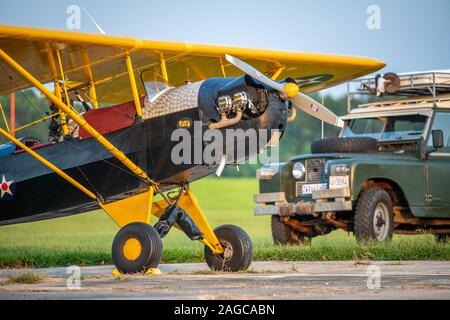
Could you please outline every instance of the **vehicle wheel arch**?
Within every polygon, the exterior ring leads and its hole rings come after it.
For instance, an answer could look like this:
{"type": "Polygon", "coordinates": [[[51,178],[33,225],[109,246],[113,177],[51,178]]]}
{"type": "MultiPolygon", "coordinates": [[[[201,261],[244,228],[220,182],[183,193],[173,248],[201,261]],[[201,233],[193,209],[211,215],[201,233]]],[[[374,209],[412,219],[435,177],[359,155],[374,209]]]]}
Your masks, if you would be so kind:
{"type": "Polygon", "coordinates": [[[393,180],[385,177],[372,177],[365,179],[359,188],[358,195],[356,201],[364,191],[373,188],[379,188],[387,191],[392,201],[393,206],[400,206],[409,207],[409,202],[400,184],[393,180]]]}

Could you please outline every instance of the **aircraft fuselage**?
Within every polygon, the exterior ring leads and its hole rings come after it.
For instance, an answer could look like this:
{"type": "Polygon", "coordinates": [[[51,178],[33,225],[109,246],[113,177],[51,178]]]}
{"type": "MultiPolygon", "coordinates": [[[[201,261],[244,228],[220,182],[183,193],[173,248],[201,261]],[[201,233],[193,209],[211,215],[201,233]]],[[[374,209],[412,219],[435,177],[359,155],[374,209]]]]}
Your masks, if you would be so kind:
{"type": "MultiPolygon", "coordinates": [[[[225,135],[225,131],[231,129],[256,130],[259,145],[266,145],[272,136],[260,135],[260,129],[277,130],[282,134],[286,126],[288,111],[288,104],[280,99],[277,93],[246,77],[240,78],[216,78],[174,89],[172,93],[168,92],[161,110],[168,108],[171,112],[160,115],[152,109],[147,110],[151,116],[136,120],[132,126],[103,135],[141,168],[145,170],[152,179],[161,182],[161,190],[170,190],[182,183],[188,183],[205,177],[216,171],[219,163],[206,163],[204,159],[199,161],[192,156],[192,161],[185,163],[174,163],[172,150],[180,141],[172,141],[174,130],[183,129],[190,133],[192,148],[200,145],[203,152],[208,145],[203,139],[211,123],[220,123],[221,117],[217,107],[218,98],[227,95],[232,97],[235,93],[246,92],[253,107],[242,110],[242,118],[235,124],[217,129],[225,135]],[[193,107],[177,108],[177,98],[183,97],[183,90],[197,90],[197,105],[193,107]]],[[[28,154],[23,152],[13,154],[0,158],[0,180],[4,175],[11,181],[9,193],[0,200],[0,225],[47,219],[85,212],[98,208],[98,204],[28,154]]],[[[94,139],[75,137],[36,150],[40,155],[60,168],[80,183],[103,198],[106,202],[122,199],[138,193],[146,187],[142,180],[132,174],[94,139]]],[[[236,159],[236,163],[254,156],[260,149],[246,146],[243,159],[236,159]]],[[[223,141],[223,154],[230,153],[230,147],[237,151],[236,141],[223,141]]],[[[230,111],[228,115],[232,120],[235,115],[230,111]]],[[[142,110],[146,113],[145,108],[153,108],[151,103],[142,110]]]]}

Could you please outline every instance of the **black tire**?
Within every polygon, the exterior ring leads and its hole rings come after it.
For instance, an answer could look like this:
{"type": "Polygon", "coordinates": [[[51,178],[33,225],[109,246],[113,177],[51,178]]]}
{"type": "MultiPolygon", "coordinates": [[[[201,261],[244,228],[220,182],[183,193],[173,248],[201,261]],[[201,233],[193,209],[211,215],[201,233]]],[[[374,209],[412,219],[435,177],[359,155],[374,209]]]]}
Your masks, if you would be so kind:
{"type": "Polygon", "coordinates": [[[450,239],[450,234],[446,233],[442,234],[436,234],[434,235],[435,239],[438,243],[448,243],[450,239]]]}
{"type": "Polygon", "coordinates": [[[234,272],[247,270],[251,263],[253,258],[253,248],[251,240],[247,233],[239,227],[232,225],[224,225],[216,228],[214,231],[219,240],[226,250],[224,254],[218,255],[214,255],[209,247],[205,246],[204,252],[207,265],[213,270],[220,271],[234,272]],[[230,256],[225,257],[226,254],[230,254],[230,256]]]}
{"type": "Polygon", "coordinates": [[[145,272],[151,268],[156,268],[161,260],[162,252],[162,241],[157,231],[151,226],[147,224],[138,222],[129,224],[122,228],[115,237],[112,246],[112,258],[116,267],[120,272],[125,274],[145,272]],[[141,249],[139,255],[133,258],[126,258],[125,245],[129,239],[134,239],[138,241],[141,249]]]}
{"type": "Polygon", "coordinates": [[[385,190],[377,188],[372,188],[362,192],[358,200],[355,211],[354,222],[354,230],[355,236],[358,242],[364,242],[370,240],[381,241],[379,242],[390,240],[393,234],[393,210],[391,198],[385,190]]]}
{"type": "Polygon", "coordinates": [[[295,231],[289,226],[281,222],[280,216],[272,216],[271,221],[272,237],[275,245],[292,245],[309,244],[312,238],[306,234],[295,231]]]}
{"type": "Polygon", "coordinates": [[[366,137],[355,137],[351,138],[329,138],[317,140],[312,143],[311,147],[311,151],[313,154],[318,153],[369,153],[376,152],[378,149],[377,140],[372,138],[366,137]]]}

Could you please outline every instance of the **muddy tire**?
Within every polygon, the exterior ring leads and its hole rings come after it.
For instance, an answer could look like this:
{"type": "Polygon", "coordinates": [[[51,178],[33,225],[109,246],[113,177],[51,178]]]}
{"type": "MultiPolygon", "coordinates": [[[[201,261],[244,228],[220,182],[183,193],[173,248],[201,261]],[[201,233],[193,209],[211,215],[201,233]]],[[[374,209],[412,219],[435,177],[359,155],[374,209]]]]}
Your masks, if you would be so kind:
{"type": "Polygon", "coordinates": [[[441,243],[448,243],[450,239],[450,234],[446,233],[447,234],[436,234],[434,235],[436,242],[441,243]]]}
{"type": "Polygon", "coordinates": [[[298,245],[302,244],[306,245],[311,243],[311,238],[309,235],[295,231],[289,226],[281,222],[280,217],[278,216],[272,216],[271,221],[272,237],[275,245],[298,245]]]}
{"type": "Polygon", "coordinates": [[[312,143],[311,147],[311,151],[313,154],[318,153],[367,153],[376,152],[378,149],[377,140],[372,138],[364,137],[356,137],[352,138],[329,138],[317,140],[312,143]]]}
{"type": "Polygon", "coordinates": [[[157,267],[161,259],[162,253],[162,241],[157,231],[150,225],[143,223],[130,223],[120,230],[115,237],[112,246],[112,258],[117,269],[122,273],[126,274],[146,272],[148,269],[157,267]]]}
{"type": "Polygon", "coordinates": [[[391,198],[385,190],[376,188],[372,188],[362,192],[358,200],[355,211],[354,222],[354,230],[355,236],[358,242],[363,242],[373,240],[383,242],[391,239],[393,234],[393,210],[391,198]]]}
{"type": "Polygon", "coordinates": [[[251,263],[253,258],[253,248],[251,240],[247,233],[239,227],[232,225],[224,225],[216,228],[214,231],[217,237],[225,250],[224,254],[215,255],[209,247],[205,246],[204,252],[207,265],[209,266],[211,270],[220,271],[234,272],[247,270],[251,263]]]}

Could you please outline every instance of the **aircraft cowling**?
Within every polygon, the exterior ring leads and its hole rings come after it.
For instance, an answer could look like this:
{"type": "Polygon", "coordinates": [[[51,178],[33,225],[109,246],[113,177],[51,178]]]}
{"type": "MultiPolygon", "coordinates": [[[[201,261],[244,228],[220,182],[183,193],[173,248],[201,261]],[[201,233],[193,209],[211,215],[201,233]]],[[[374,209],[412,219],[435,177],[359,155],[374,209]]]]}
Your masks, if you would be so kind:
{"type": "MultiPolygon", "coordinates": [[[[240,157],[236,150],[243,145],[237,145],[238,140],[229,141],[224,139],[224,153],[233,158],[236,164],[247,160],[259,152],[261,148],[266,148],[272,136],[278,134],[281,138],[286,128],[288,113],[288,103],[279,98],[278,93],[247,76],[242,77],[233,79],[211,79],[204,82],[199,93],[199,106],[203,127],[207,129],[209,124],[220,122],[221,116],[217,109],[217,102],[220,97],[227,95],[231,97],[240,93],[245,92],[248,98],[248,104],[242,109],[242,119],[237,123],[233,125],[218,129],[226,136],[226,131],[230,129],[235,130],[236,136],[242,135],[242,131],[238,132],[239,128],[244,131],[244,135],[249,132],[254,130],[257,136],[258,148],[253,148],[246,142],[244,156],[240,157]]],[[[228,116],[232,118],[235,116],[235,112],[230,112],[228,116]]]]}

